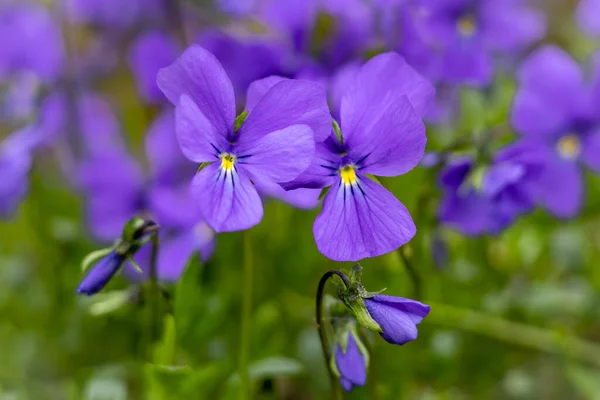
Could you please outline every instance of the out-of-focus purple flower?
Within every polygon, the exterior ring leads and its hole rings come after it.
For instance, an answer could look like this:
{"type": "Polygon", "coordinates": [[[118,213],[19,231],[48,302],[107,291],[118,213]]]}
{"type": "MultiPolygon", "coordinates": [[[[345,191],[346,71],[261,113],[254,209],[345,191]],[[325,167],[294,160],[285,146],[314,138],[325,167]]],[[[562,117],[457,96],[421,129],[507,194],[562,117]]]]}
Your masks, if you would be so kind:
{"type": "Polygon", "coordinates": [[[418,332],[416,325],[420,323],[429,313],[430,307],[419,302],[405,298],[383,295],[378,295],[371,297],[363,298],[364,303],[371,317],[378,323],[382,330],[381,335],[386,341],[392,344],[402,345],[417,338],[418,332]]]}
{"type": "Polygon", "coordinates": [[[357,343],[355,335],[351,330],[346,330],[343,334],[346,338],[341,338],[335,346],[334,359],[336,369],[340,376],[340,384],[346,392],[350,392],[354,386],[364,386],[367,378],[367,361],[365,355],[357,343]]]}
{"type": "Polygon", "coordinates": [[[368,257],[373,257],[395,250],[414,236],[416,229],[408,211],[391,193],[366,175],[396,176],[403,174],[415,167],[423,156],[426,142],[425,129],[421,118],[433,93],[433,88],[396,53],[387,53],[375,57],[360,69],[353,84],[348,89],[341,102],[341,123],[343,144],[332,134],[324,143],[317,143],[314,159],[308,169],[292,182],[281,185],[286,189],[331,187],[325,198],[322,211],[315,221],[313,231],[318,249],[326,256],[337,261],[356,261],[368,257]]]}
{"type": "Polygon", "coordinates": [[[162,11],[162,0],[129,0],[125,1],[119,0],[65,0],[64,5],[66,14],[73,22],[80,23],[87,23],[107,28],[114,28],[121,29],[130,28],[137,23],[144,20],[150,20],[159,16],[162,11]]]}
{"type": "Polygon", "coordinates": [[[485,234],[497,234],[514,222],[517,217],[530,211],[533,207],[533,199],[527,184],[538,171],[538,162],[537,151],[526,146],[511,146],[500,151],[493,164],[487,167],[477,166],[471,158],[465,157],[453,160],[441,171],[440,184],[443,190],[443,197],[438,210],[438,216],[441,222],[452,227],[465,235],[475,236],[485,234]]]}
{"type": "Polygon", "coordinates": [[[129,50],[129,64],[133,72],[136,79],[138,90],[144,100],[153,103],[159,103],[165,100],[164,96],[156,84],[156,75],[160,69],[169,65],[176,59],[179,52],[177,41],[168,35],[158,30],[144,32],[136,38],[129,50]]]}
{"type": "Polygon", "coordinates": [[[531,147],[537,145],[541,155],[543,167],[539,172],[535,181],[530,182],[531,192],[537,202],[558,217],[574,217],[581,207],[584,192],[580,165],[583,165],[596,172],[600,171],[600,130],[597,126],[600,122],[600,97],[593,96],[593,85],[585,82],[583,69],[566,53],[555,46],[545,46],[534,53],[527,59],[519,70],[518,79],[519,86],[515,98],[512,111],[512,122],[517,131],[522,134],[531,147]]]}
{"type": "Polygon", "coordinates": [[[403,8],[403,38],[400,51],[415,68],[436,81],[453,84],[462,84],[480,86],[488,84],[491,80],[494,72],[493,57],[496,54],[510,55],[523,49],[542,37],[545,31],[545,23],[541,13],[520,0],[485,0],[474,2],[470,0],[454,0],[432,1],[420,0],[403,8]]]}
{"type": "Polygon", "coordinates": [[[205,30],[199,38],[198,43],[215,55],[225,70],[233,85],[236,92],[236,97],[242,97],[252,82],[273,75],[289,75],[291,71],[288,65],[289,61],[286,57],[284,47],[275,37],[268,35],[262,35],[243,33],[227,30],[205,30]]]}
{"type": "Polygon", "coordinates": [[[577,21],[583,31],[591,35],[600,36],[600,0],[581,0],[578,6],[576,11],[576,15],[577,21]]]}
{"type": "Polygon", "coordinates": [[[0,218],[7,218],[14,212],[28,191],[28,175],[31,164],[31,157],[30,152],[31,142],[31,136],[35,134],[28,128],[13,134],[3,141],[0,145],[0,218]]]}
{"type": "Polygon", "coordinates": [[[38,78],[46,83],[53,83],[62,72],[64,61],[64,50],[59,26],[46,8],[29,4],[14,4],[6,6],[0,6],[0,81],[9,78],[11,74],[21,71],[25,71],[35,74],[38,78]]]}
{"type": "Polygon", "coordinates": [[[76,293],[90,296],[95,294],[102,290],[110,280],[117,272],[121,267],[125,261],[126,257],[117,253],[116,251],[112,251],[97,264],[93,267],[82,281],[76,291],[76,293]]]}
{"type": "Polygon", "coordinates": [[[314,140],[324,140],[329,130],[330,118],[327,108],[324,88],[311,82],[283,80],[275,85],[259,100],[251,104],[252,95],[248,95],[248,116],[236,131],[235,102],[233,86],[219,62],[212,54],[199,46],[195,45],[187,49],[173,65],[160,71],[158,77],[159,86],[168,99],[176,106],[176,126],[178,139],[183,153],[191,160],[198,163],[211,163],[195,175],[192,187],[195,199],[201,206],[201,212],[208,225],[218,232],[247,229],[259,223],[262,218],[263,210],[260,198],[250,180],[264,180],[279,183],[293,180],[309,165],[314,149],[314,140]]]}
{"type": "Polygon", "coordinates": [[[238,17],[247,16],[256,10],[258,0],[217,0],[218,9],[223,12],[232,16],[238,17]]]}

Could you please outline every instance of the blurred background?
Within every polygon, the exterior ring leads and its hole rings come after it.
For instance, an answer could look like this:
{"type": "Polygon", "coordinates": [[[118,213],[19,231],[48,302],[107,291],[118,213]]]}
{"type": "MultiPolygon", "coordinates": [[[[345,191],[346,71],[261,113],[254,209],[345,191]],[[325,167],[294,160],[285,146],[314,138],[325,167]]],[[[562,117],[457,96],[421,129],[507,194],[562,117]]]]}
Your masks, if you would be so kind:
{"type": "MultiPolygon", "coordinates": [[[[345,396],[349,399],[600,399],[600,182],[597,175],[600,145],[590,147],[575,184],[556,173],[556,196],[576,192],[569,208],[543,197],[498,225],[468,226],[469,211],[454,219],[445,214],[450,189],[438,183],[452,157],[467,155],[479,166],[495,164],[497,152],[527,136],[528,125],[514,115],[515,99],[549,82],[568,82],[570,77],[551,79],[555,64],[541,62],[540,84],[528,82],[524,68],[537,50],[553,44],[581,74],[584,87],[594,91],[600,74],[593,57],[600,45],[600,2],[593,0],[481,0],[477,1],[359,0],[0,0],[0,399],[237,399],[242,289],[242,232],[215,235],[195,214],[186,189],[197,166],[186,161],[175,142],[172,107],[155,85],[157,70],[172,63],[187,46],[197,42],[215,54],[231,77],[241,112],[249,83],[273,74],[322,82],[334,100],[340,78],[379,52],[396,51],[437,87],[437,97],[427,117],[428,153],[421,166],[401,177],[380,179],[411,211],[419,232],[400,252],[362,261],[365,288],[429,303],[432,311],[419,327],[419,339],[398,348],[374,337],[370,345],[371,363],[367,385],[345,396]],[[153,345],[145,280],[126,268],[99,295],[84,297],[74,294],[82,275],[81,260],[91,251],[111,245],[120,235],[124,222],[138,214],[161,223],[161,250],[166,269],[161,272],[161,337],[153,345]]],[[[316,250],[311,226],[319,210],[318,191],[292,195],[264,188],[265,218],[250,233],[255,268],[250,346],[251,375],[257,399],[324,399],[329,397],[329,385],[314,318],[314,297],[319,277],[329,269],[351,267],[330,261],[316,250]]],[[[557,141],[559,154],[578,155],[585,141],[557,141]]],[[[503,212],[486,196],[486,203],[468,203],[466,211],[486,209],[493,218],[503,212]]],[[[586,133],[600,127],[600,108],[586,120],[586,133]]],[[[544,101],[577,103],[549,89],[544,101]]],[[[479,169],[474,167],[466,180],[476,188],[479,169]]],[[[540,114],[532,111],[530,119],[540,121],[540,114]]]]}

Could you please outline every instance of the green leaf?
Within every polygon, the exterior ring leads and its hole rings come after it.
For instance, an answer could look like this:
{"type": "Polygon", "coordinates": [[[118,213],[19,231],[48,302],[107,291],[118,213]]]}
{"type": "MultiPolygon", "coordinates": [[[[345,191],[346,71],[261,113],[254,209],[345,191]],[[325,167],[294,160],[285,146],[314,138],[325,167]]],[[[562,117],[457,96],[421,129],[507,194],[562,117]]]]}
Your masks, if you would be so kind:
{"type": "Polygon", "coordinates": [[[326,195],[330,189],[332,187],[330,186],[327,187],[322,189],[322,190],[319,196],[318,200],[322,200],[326,195]]]}
{"type": "Polygon", "coordinates": [[[581,394],[582,398],[593,400],[600,400],[600,371],[589,369],[576,365],[571,365],[566,370],[566,376],[578,392],[581,394]]]}
{"type": "Polygon", "coordinates": [[[81,264],[81,268],[82,272],[84,272],[99,261],[99,260],[103,258],[109,254],[114,250],[111,246],[110,248],[106,248],[94,251],[88,254],[83,260],[81,264]]]}
{"type": "Polygon", "coordinates": [[[248,111],[246,110],[244,111],[236,117],[235,121],[234,132],[237,132],[242,125],[245,121],[248,115],[248,111]]]}
{"type": "Polygon", "coordinates": [[[128,304],[131,298],[131,292],[129,288],[124,290],[120,290],[108,292],[100,293],[97,294],[91,298],[88,310],[90,314],[97,316],[113,312],[128,304]]]}
{"type": "MultiPolygon", "coordinates": [[[[250,365],[248,371],[249,375],[252,380],[261,380],[267,378],[271,378],[295,376],[304,372],[304,365],[297,360],[281,356],[275,356],[256,361],[250,365]]],[[[230,383],[239,384],[239,375],[236,373],[230,377],[230,383]]]]}
{"type": "Polygon", "coordinates": [[[160,341],[154,349],[153,360],[155,364],[164,365],[170,365],[175,361],[176,343],[176,330],[174,316],[167,314],[164,318],[164,322],[163,335],[160,341]]]}
{"type": "Polygon", "coordinates": [[[336,136],[339,142],[339,143],[343,145],[343,138],[341,130],[339,124],[333,118],[332,120],[332,125],[336,136]]]}
{"type": "Polygon", "coordinates": [[[129,257],[127,258],[129,262],[134,268],[138,273],[143,274],[144,272],[142,268],[139,265],[133,258],[134,257],[129,257]]]}

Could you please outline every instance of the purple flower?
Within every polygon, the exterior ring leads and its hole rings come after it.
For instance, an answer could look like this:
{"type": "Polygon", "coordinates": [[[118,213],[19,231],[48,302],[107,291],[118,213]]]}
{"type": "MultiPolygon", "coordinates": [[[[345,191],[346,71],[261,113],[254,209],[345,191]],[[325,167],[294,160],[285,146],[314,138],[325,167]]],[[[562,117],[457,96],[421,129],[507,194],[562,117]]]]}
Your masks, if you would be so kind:
{"type": "Polygon", "coordinates": [[[375,57],[360,69],[353,84],[348,88],[341,102],[341,123],[343,143],[339,142],[333,133],[325,142],[317,144],[314,158],[309,168],[294,181],[283,185],[285,189],[331,187],[325,198],[322,211],[315,221],[313,231],[318,249],[329,258],[338,261],[355,261],[368,257],[373,257],[395,250],[414,236],[416,229],[408,211],[393,195],[366,175],[397,176],[407,172],[417,165],[423,155],[426,141],[425,130],[421,118],[433,93],[431,86],[407,65],[401,57],[394,53],[387,53],[375,57]]]}
{"type": "Polygon", "coordinates": [[[14,212],[28,191],[28,175],[31,164],[31,158],[29,150],[22,145],[23,140],[28,140],[26,136],[31,134],[27,131],[17,132],[0,144],[0,218],[7,218],[14,212]]]}
{"type": "Polygon", "coordinates": [[[443,190],[443,197],[439,207],[438,216],[441,222],[452,227],[465,235],[474,236],[485,234],[497,234],[514,222],[518,216],[528,212],[533,208],[533,200],[530,192],[526,184],[537,171],[536,166],[536,151],[523,146],[511,146],[500,151],[493,164],[487,167],[477,166],[471,158],[465,157],[453,160],[441,171],[440,184],[443,190]]]}
{"type": "Polygon", "coordinates": [[[600,14],[600,0],[581,0],[577,8],[576,13],[576,18],[578,23],[584,32],[596,36],[600,36],[600,18],[598,17],[600,14]]]}
{"type": "Polygon", "coordinates": [[[354,386],[361,386],[365,385],[367,376],[366,365],[367,363],[365,357],[356,341],[355,337],[351,330],[344,332],[346,344],[345,348],[341,343],[336,343],[334,356],[335,366],[340,376],[340,383],[346,392],[350,392],[354,386]]]}
{"type": "Polygon", "coordinates": [[[273,86],[258,100],[249,93],[247,109],[249,113],[245,121],[236,131],[235,102],[233,86],[222,67],[214,56],[200,46],[194,45],[187,49],[174,64],[160,71],[158,77],[159,86],[168,99],[176,106],[176,127],[178,140],[185,156],[196,163],[211,163],[194,176],[192,191],[204,220],[217,232],[244,230],[258,224],[262,218],[263,210],[259,195],[251,181],[266,181],[280,183],[291,181],[307,168],[314,152],[314,140],[324,140],[328,132],[330,121],[324,89],[319,84],[284,79],[273,86]]]}
{"type": "Polygon", "coordinates": [[[529,189],[537,202],[557,217],[574,217],[580,209],[583,197],[582,164],[595,172],[600,171],[600,133],[599,125],[600,96],[593,96],[593,86],[585,82],[584,73],[577,63],[566,53],[557,47],[545,46],[531,55],[520,68],[518,76],[518,90],[515,96],[511,117],[513,126],[523,135],[529,146],[537,146],[543,168],[536,174],[537,178],[528,182],[529,189]]]}
{"type": "Polygon", "coordinates": [[[16,4],[0,7],[0,81],[19,71],[26,71],[34,74],[45,83],[53,83],[62,72],[64,61],[64,50],[59,26],[46,8],[27,4],[16,4]]]}
{"type": "Polygon", "coordinates": [[[418,332],[416,327],[430,311],[430,307],[417,301],[398,297],[383,295],[376,295],[369,298],[363,298],[364,303],[371,317],[379,324],[382,329],[381,336],[388,342],[392,344],[402,345],[417,338],[418,332]]]}
{"type": "Polygon", "coordinates": [[[162,12],[162,1],[158,0],[129,0],[125,1],[119,0],[68,0],[64,5],[66,13],[72,21],[79,23],[88,23],[97,25],[108,28],[125,29],[140,21],[155,18],[162,12]]]}
{"type": "Polygon", "coordinates": [[[523,0],[484,0],[480,1],[462,0],[453,0],[431,1],[421,0],[403,9],[403,21],[404,27],[401,51],[415,68],[434,80],[447,83],[480,86],[488,84],[493,77],[493,55],[498,54],[508,55],[522,50],[543,36],[545,29],[545,23],[541,13],[529,7],[523,0]]]}
{"type": "Polygon", "coordinates": [[[76,293],[90,296],[95,294],[102,290],[123,264],[126,257],[117,253],[116,251],[112,251],[97,264],[93,267],[82,281],[76,291],[76,293]]]}
{"type": "Polygon", "coordinates": [[[129,64],[136,78],[138,90],[145,101],[152,103],[159,103],[165,100],[164,96],[156,84],[156,75],[160,69],[169,65],[176,59],[179,52],[177,41],[164,33],[157,30],[146,32],[138,36],[131,46],[129,52],[129,64]]]}

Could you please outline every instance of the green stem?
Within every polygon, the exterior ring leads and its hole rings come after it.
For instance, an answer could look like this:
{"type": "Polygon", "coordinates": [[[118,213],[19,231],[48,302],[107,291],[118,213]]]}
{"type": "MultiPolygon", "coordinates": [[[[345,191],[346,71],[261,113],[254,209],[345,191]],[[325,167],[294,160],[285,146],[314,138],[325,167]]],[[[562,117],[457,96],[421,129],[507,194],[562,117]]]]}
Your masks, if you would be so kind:
{"type": "Polygon", "coordinates": [[[251,239],[249,230],[243,232],[243,249],[244,253],[243,268],[243,299],[242,310],[240,350],[239,366],[240,370],[239,372],[241,380],[242,398],[249,399],[252,397],[251,385],[248,368],[249,362],[249,353],[251,330],[252,296],[253,281],[253,271],[252,248],[251,239]]]}
{"type": "Polygon", "coordinates": [[[150,332],[150,336],[151,344],[159,339],[160,316],[159,315],[159,303],[161,295],[158,285],[157,269],[157,265],[159,246],[159,242],[158,233],[154,232],[151,237],[152,246],[149,273],[149,293],[150,323],[151,327],[150,332]]]}
{"type": "Polygon", "coordinates": [[[592,364],[600,368],[600,345],[595,343],[562,333],[550,330],[509,321],[504,319],[479,312],[446,305],[428,302],[431,307],[432,312],[425,321],[432,323],[451,327],[484,335],[516,345],[530,348],[551,354],[555,354],[592,364]]]}
{"type": "Polygon", "coordinates": [[[415,299],[422,299],[422,288],[421,281],[420,277],[411,261],[410,257],[406,255],[402,247],[397,250],[397,251],[405,266],[413,285],[413,291],[415,299]]]}
{"type": "Polygon", "coordinates": [[[321,277],[319,282],[316,297],[316,320],[323,353],[329,377],[332,390],[332,398],[336,400],[341,400],[342,396],[341,387],[329,364],[331,359],[330,346],[325,323],[323,319],[323,306],[324,290],[327,280],[331,277],[335,275],[341,278],[347,288],[350,286],[350,282],[347,276],[341,272],[336,270],[330,270],[321,277]]]}

